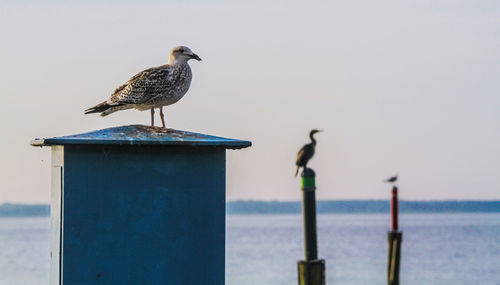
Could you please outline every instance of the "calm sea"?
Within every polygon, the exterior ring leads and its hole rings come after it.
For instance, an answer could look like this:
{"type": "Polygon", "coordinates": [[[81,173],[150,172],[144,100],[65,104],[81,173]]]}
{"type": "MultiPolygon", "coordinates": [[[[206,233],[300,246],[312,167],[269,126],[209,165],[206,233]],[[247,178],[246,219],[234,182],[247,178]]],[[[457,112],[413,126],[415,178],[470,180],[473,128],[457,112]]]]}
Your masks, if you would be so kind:
{"type": "MultiPolygon", "coordinates": [[[[485,284],[500,285],[500,214],[404,214],[400,217],[403,233],[402,266],[401,270],[402,284],[408,285],[415,284],[485,284]]],[[[285,285],[297,284],[296,261],[303,257],[301,215],[234,215],[227,218],[227,285],[281,284],[285,285]]],[[[388,216],[381,214],[325,214],[318,217],[319,256],[327,261],[327,284],[386,284],[387,235],[388,216]]],[[[49,258],[49,218],[0,218],[0,285],[36,285],[48,283],[49,258]]]]}

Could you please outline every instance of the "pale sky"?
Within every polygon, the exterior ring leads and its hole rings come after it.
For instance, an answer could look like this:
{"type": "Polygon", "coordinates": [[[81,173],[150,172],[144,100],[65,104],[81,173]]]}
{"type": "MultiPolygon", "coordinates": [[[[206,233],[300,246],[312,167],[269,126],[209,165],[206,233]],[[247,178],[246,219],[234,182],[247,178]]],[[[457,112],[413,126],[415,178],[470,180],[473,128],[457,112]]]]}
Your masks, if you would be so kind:
{"type": "Polygon", "coordinates": [[[399,172],[401,198],[415,200],[452,199],[500,199],[500,2],[470,0],[382,1],[356,0],[328,1],[217,1],[114,1],[104,4],[99,1],[28,1],[0,3],[0,77],[2,146],[0,150],[0,202],[48,203],[50,192],[50,149],[29,147],[31,138],[74,134],[109,127],[133,124],[149,124],[149,113],[132,110],[118,112],[104,118],[83,114],[83,110],[105,100],[114,89],[140,70],[167,63],[171,47],[186,45],[203,58],[203,62],[191,62],[193,79],[190,90],[179,103],[166,108],[167,125],[172,128],[253,141],[253,148],[227,152],[227,199],[300,200],[299,179],[293,178],[296,151],[307,141],[310,128],[325,129],[318,137],[317,153],[309,165],[317,171],[318,199],[388,199],[390,187],[381,183],[382,179],[399,172]]]}

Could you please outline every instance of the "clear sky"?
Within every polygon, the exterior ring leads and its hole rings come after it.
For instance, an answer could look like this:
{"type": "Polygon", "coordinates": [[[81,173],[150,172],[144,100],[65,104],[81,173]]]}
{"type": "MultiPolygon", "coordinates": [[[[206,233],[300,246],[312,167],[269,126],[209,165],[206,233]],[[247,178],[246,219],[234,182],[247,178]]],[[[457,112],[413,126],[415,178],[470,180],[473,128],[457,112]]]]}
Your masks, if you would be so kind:
{"type": "Polygon", "coordinates": [[[299,179],[293,178],[296,151],[305,143],[310,128],[325,129],[318,137],[317,153],[309,165],[317,171],[318,198],[323,199],[384,199],[389,197],[389,187],[380,181],[398,171],[402,199],[500,199],[500,2],[471,0],[373,1],[368,0],[306,1],[211,1],[85,1],[15,1],[0,3],[0,81],[2,146],[0,150],[0,202],[49,202],[50,172],[50,149],[29,147],[31,138],[73,134],[102,128],[139,123],[149,125],[149,112],[122,111],[104,118],[83,114],[83,110],[105,100],[116,87],[141,70],[166,63],[171,48],[180,44],[188,46],[203,58],[203,62],[191,62],[193,80],[190,91],[178,104],[165,108],[168,127],[253,141],[253,148],[227,152],[227,199],[300,200],[299,179]]]}

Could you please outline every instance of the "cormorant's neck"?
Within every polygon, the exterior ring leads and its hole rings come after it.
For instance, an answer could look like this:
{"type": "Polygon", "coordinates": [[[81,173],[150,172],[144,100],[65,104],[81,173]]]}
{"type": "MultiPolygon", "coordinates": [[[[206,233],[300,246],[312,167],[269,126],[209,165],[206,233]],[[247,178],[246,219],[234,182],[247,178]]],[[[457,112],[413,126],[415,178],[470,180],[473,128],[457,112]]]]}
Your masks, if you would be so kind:
{"type": "Polygon", "coordinates": [[[314,145],[316,145],[316,140],[314,138],[314,133],[310,133],[311,144],[312,143],[314,145]]]}

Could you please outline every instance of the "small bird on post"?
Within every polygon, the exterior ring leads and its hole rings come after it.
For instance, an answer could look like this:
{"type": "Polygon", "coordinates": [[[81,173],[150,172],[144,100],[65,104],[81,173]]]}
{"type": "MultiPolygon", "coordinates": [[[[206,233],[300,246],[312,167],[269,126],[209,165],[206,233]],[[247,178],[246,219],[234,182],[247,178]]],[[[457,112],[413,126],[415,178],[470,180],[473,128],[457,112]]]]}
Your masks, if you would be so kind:
{"type": "Polygon", "coordinates": [[[311,140],[311,143],[309,143],[303,146],[299,151],[297,155],[296,163],[297,169],[295,175],[296,177],[297,175],[300,167],[307,168],[307,164],[308,162],[313,156],[315,152],[316,141],[314,138],[314,134],[319,133],[317,132],[322,132],[322,130],[313,129],[312,131],[311,129],[309,136],[311,140]]]}
{"type": "Polygon", "coordinates": [[[398,178],[398,174],[397,174],[393,176],[388,179],[382,181],[388,183],[392,183],[396,182],[398,178]]]}
{"type": "Polygon", "coordinates": [[[150,68],[140,72],[132,77],[124,84],[117,88],[111,95],[109,99],[89,109],[85,110],[85,114],[98,113],[102,116],[106,116],[117,111],[134,108],[141,111],[147,110],[151,110],[151,126],[154,126],[154,108],[159,108],[163,129],[165,125],[163,110],[163,106],[174,104],[182,98],[189,89],[192,77],[192,73],[187,61],[194,59],[201,61],[200,57],[191,51],[188,47],[182,46],[178,46],[171,51],[168,64],[156,67],[150,68]]]}

